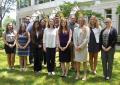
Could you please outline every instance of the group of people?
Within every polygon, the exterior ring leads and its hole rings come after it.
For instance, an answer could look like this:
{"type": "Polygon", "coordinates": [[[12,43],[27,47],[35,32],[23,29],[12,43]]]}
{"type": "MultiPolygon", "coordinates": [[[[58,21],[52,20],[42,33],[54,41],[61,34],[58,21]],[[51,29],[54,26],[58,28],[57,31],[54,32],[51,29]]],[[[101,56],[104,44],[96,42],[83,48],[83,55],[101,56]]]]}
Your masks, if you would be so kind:
{"type": "Polygon", "coordinates": [[[61,77],[67,77],[70,67],[70,62],[71,64],[71,68],[75,69],[76,75],[75,79],[79,79],[80,77],[81,63],[83,63],[83,67],[84,75],[81,80],[86,80],[87,78],[87,63],[88,53],[89,55],[89,59],[90,69],[91,73],[96,74],[96,69],[97,63],[98,53],[101,49],[101,57],[102,61],[103,73],[105,79],[108,80],[111,78],[112,74],[112,69],[114,57],[115,50],[115,46],[117,39],[117,33],[116,29],[112,26],[112,22],[110,18],[106,18],[104,22],[105,24],[105,28],[101,28],[101,27],[98,20],[96,16],[91,16],[90,20],[89,18],[89,23],[87,23],[85,18],[81,17],[77,19],[73,14],[69,19],[63,18],[65,19],[60,19],[59,15],[54,17],[56,18],[50,19],[49,18],[48,23],[47,23],[45,19],[41,19],[40,21],[36,21],[28,23],[22,23],[17,33],[14,31],[12,23],[8,23],[6,27],[6,31],[3,34],[3,38],[5,45],[5,51],[7,55],[8,65],[9,65],[9,69],[14,69],[14,65],[15,59],[16,50],[17,48],[17,53],[20,58],[20,70],[22,71],[26,71],[27,61],[27,56],[29,56],[32,54],[34,62],[33,61],[34,65],[33,67],[35,74],[39,74],[41,72],[42,68],[42,64],[43,60],[46,60],[47,66],[48,75],[55,75],[55,61],[56,51],[60,52],[59,53],[59,57],[60,65],[62,70],[61,77]],[[32,23],[31,28],[30,28],[29,24],[32,23]]]}

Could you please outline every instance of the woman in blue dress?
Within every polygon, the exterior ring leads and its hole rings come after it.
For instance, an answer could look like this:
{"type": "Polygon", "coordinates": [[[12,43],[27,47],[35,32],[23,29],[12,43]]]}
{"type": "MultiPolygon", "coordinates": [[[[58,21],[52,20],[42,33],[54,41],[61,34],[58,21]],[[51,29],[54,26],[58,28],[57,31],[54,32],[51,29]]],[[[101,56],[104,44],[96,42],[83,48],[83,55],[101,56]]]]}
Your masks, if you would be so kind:
{"type": "Polygon", "coordinates": [[[59,60],[61,63],[62,73],[61,77],[62,75],[62,77],[67,76],[69,67],[70,58],[71,58],[69,45],[71,41],[72,33],[71,29],[68,29],[67,25],[67,21],[68,20],[64,19],[62,21],[61,19],[60,27],[58,31],[59,46],[59,60]]]}
{"type": "Polygon", "coordinates": [[[21,24],[18,32],[16,38],[17,45],[18,47],[18,56],[20,56],[20,71],[26,71],[27,57],[28,55],[29,57],[29,46],[28,45],[30,41],[30,36],[29,32],[26,31],[26,25],[25,24],[21,24]]]}

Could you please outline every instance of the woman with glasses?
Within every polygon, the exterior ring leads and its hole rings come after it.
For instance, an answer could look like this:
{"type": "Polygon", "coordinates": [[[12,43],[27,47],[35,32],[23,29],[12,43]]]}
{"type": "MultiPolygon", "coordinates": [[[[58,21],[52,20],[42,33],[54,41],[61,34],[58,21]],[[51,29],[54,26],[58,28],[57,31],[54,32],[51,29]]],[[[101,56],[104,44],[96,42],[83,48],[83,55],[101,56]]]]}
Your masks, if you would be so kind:
{"type": "Polygon", "coordinates": [[[103,74],[105,79],[107,80],[111,79],[112,75],[112,69],[114,57],[115,50],[115,46],[117,39],[117,32],[115,28],[113,27],[112,26],[112,22],[110,18],[107,18],[106,17],[105,22],[106,27],[101,31],[100,36],[100,40],[99,38],[101,51],[101,55],[103,70],[103,74]]]}

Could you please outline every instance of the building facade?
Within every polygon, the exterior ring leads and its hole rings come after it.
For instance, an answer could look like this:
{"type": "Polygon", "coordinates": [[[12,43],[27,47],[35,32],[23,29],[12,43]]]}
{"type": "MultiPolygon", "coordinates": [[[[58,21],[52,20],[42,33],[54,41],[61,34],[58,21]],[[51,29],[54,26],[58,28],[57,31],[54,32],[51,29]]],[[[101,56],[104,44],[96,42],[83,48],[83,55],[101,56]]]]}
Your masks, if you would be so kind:
{"type": "MultiPolygon", "coordinates": [[[[30,16],[34,17],[38,16],[35,14],[39,14],[38,15],[45,13],[44,14],[48,15],[52,13],[56,13],[55,10],[59,10],[59,5],[63,4],[65,2],[63,1],[68,1],[66,0],[20,0],[20,1],[17,6],[17,27],[18,27],[20,23],[24,21],[25,16],[30,16]]],[[[83,9],[91,10],[97,12],[97,13],[101,13],[103,17],[107,18],[108,17],[112,19],[113,25],[118,31],[119,35],[120,33],[120,15],[116,14],[117,8],[120,3],[120,0],[90,0],[96,3],[93,3],[95,4],[88,7],[83,7],[83,9]]],[[[79,0],[74,0],[75,1],[81,1],[79,0]]],[[[72,0],[68,0],[69,1],[74,1],[72,0]]]]}

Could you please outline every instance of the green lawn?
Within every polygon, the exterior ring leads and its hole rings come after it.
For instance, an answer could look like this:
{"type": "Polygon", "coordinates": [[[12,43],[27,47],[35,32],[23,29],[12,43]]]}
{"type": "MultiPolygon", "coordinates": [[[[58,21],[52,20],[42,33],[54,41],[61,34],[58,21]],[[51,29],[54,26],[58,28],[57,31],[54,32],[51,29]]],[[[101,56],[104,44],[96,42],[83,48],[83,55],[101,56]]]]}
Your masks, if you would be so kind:
{"type": "MultiPolygon", "coordinates": [[[[102,70],[101,63],[100,55],[99,53],[99,57],[97,69],[97,75],[95,76],[91,74],[88,74],[88,78],[87,81],[77,80],[73,79],[75,78],[75,72],[72,70],[70,70],[67,78],[62,78],[60,77],[61,71],[61,70],[58,65],[59,65],[58,58],[57,60],[56,75],[54,76],[49,76],[48,77],[46,68],[43,68],[42,72],[39,76],[35,76],[33,72],[32,67],[28,65],[28,71],[26,72],[20,72],[19,69],[18,56],[16,56],[15,70],[11,71],[9,71],[5,68],[7,68],[6,57],[5,53],[2,51],[0,51],[0,85],[120,85],[120,52],[116,52],[115,55],[113,71],[113,76],[111,80],[109,81],[105,81],[103,78],[102,74],[102,70]]],[[[82,71],[81,74],[83,75],[82,71]]]]}

